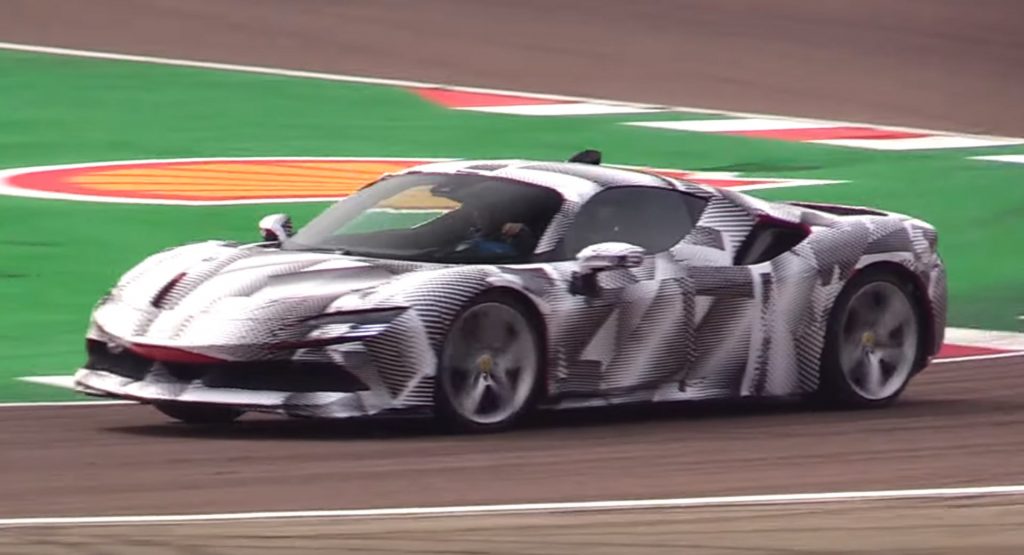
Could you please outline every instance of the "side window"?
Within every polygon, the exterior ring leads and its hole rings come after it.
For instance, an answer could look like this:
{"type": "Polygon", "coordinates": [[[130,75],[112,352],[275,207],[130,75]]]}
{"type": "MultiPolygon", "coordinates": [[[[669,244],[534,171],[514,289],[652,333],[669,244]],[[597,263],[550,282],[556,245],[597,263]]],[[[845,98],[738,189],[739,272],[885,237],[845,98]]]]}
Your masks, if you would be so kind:
{"type": "Polygon", "coordinates": [[[647,253],[662,252],[678,243],[693,229],[706,204],[704,200],[676,190],[645,187],[613,187],[605,190],[595,195],[585,203],[578,213],[565,238],[565,252],[570,258],[586,246],[603,242],[624,242],[643,247],[647,253]]]}

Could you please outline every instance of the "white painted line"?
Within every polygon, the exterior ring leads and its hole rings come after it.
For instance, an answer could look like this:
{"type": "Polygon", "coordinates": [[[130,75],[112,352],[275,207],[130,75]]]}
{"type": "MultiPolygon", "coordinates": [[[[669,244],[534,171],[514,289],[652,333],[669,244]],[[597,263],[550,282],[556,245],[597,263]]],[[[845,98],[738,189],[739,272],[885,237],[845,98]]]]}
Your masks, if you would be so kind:
{"type": "MultiPolygon", "coordinates": [[[[446,88],[442,85],[406,80],[376,78],[309,71],[246,65],[129,54],[16,43],[0,42],[0,49],[76,57],[145,63],[230,71],[292,77],[403,87],[423,88],[427,87],[446,88]]],[[[525,96],[509,92],[495,92],[495,94],[508,94],[518,96],[525,96]]],[[[475,89],[479,92],[492,92],[487,89],[475,89]]]]}
{"type": "MultiPolygon", "coordinates": [[[[974,157],[971,159],[984,160],[988,160],[1012,163],[1024,164],[1024,155],[993,155],[991,156],[980,156],[974,157]]],[[[1020,318],[1024,320],[1024,317],[1020,318]]]]}
{"type": "Polygon", "coordinates": [[[0,403],[0,408],[31,408],[54,407],[75,407],[96,406],[121,405],[140,404],[134,401],[120,400],[99,400],[95,401],[71,401],[63,402],[59,401],[39,402],[20,402],[0,403]]]}
{"type": "Polygon", "coordinates": [[[1008,350],[1024,350],[1024,333],[1001,331],[996,331],[965,328],[946,328],[945,342],[950,344],[1008,350]]]}
{"type": "Polygon", "coordinates": [[[68,389],[74,389],[74,375],[54,375],[52,376],[30,376],[17,378],[18,380],[26,382],[63,388],[68,389]]]}
{"type": "Polygon", "coordinates": [[[836,127],[833,123],[821,121],[767,118],[744,118],[736,119],[695,120],[630,122],[625,125],[685,131],[718,133],[733,132],[802,129],[836,127]]]}
{"type": "Polygon", "coordinates": [[[723,506],[861,501],[1018,495],[1024,494],[1024,485],[842,492],[753,495],[656,499],[477,505],[396,508],[249,512],[193,514],[5,518],[0,519],[0,527],[91,525],[131,525],[169,523],[191,523],[313,518],[383,518],[437,516],[466,516],[501,513],[540,513],[623,510],[668,509],[723,506]]]}
{"type": "Polygon", "coordinates": [[[932,364],[952,363],[978,361],[1007,358],[1011,358],[1024,356],[1024,351],[1016,351],[1014,352],[999,353],[979,355],[971,355],[956,357],[933,359],[932,364]]]}
{"type": "Polygon", "coordinates": [[[971,148],[1012,145],[1024,143],[1024,139],[1000,139],[984,138],[973,136],[948,136],[939,135],[928,137],[885,139],[837,139],[806,141],[812,143],[879,150],[896,151],[963,148],[971,148]]]}
{"type": "Polygon", "coordinates": [[[815,186],[844,183],[846,181],[832,180],[800,179],[791,179],[782,181],[775,183],[764,183],[749,185],[742,185],[729,187],[730,190],[741,191],[748,191],[794,187],[815,186]]]}
{"type": "Polygon", "coordinates": [[[510,105],[502,106],[457,108],[461,110],[524,116],[573,116],[649,113],[665,111],[661,108],[589,102],[572,102],[568,103],[523,105],[510,105]]]}
{"type": "MultiPolygon", "coordinates": [[[[302,78],[414,88],[435,88],[476,93],[505,95],[572,102],[586,102],[671,110],[749,118],[786,118],[786,116],[683,106],[660,106],[589,97],[548,94],[500,89],[461,86],[330,73],[212,62],[87,50],[5,42],[0,42],[0,49],[68,56],[155,64],[302,78]]],[[[969,137],[999,140],[1024,141],[1020,139],[990,135],[967,135],[938,130],[862,122],[853,122],[837,120],[815,120],[807,119],[803,121],[816,121],[826,127],[835,126],[868,126],[909,132],[953,135],[957,137],[969,137]]]]}

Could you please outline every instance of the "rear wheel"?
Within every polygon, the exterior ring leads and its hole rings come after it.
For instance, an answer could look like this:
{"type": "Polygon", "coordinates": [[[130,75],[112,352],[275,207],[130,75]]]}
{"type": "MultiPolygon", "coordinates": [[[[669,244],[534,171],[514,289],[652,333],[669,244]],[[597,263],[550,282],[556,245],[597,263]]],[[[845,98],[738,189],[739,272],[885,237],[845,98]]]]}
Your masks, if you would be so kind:
{"type": "Polygon", "coordinates": [[[153,404],[155,408],[162,413],[174,419],[188,424],[199,425],[227,424],[236,420],[245,413],[241,410],[229,407],[215,405],[191,403],[161,402],[153,404]]]}
{"type": "Polygon", "coordinates": [[[532,407],[541,374],[541,346],[539,334],[531,318],[513,297],[498,293],[490,293],[481,296],[461,312],[452,324],[443,348],[435,384],[435,408],[438,416],[447,427],[462,431],[494,431],[511,426],[532,407]]]}
{"type": "Polygon", "coordinates": [[[822,358],[819,398],[830,404],[851,407],[870,407],[890,404],[900,395],[921,362],[922,317],[911,286],[891,273],[882,269],[867,269],[853,278],[838,297],[830,315],[825,348],[822,358]]]}

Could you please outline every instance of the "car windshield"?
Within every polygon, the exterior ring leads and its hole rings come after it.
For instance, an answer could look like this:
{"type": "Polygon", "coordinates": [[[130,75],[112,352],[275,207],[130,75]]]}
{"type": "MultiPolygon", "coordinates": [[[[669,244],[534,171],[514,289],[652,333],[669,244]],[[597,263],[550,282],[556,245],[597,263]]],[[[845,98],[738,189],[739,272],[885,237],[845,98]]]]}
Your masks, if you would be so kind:
{"type": "Polygon", "coordinates": [[[532,261],[535,247],[562,203],[562,196],[552,189],[507,179],[471,174],[446,174],[412,173],[387,177],[332,206],[283,243],[282,248],[289,250],[324,250],[371,257],[447,263],[522,263],[532,261]]]}

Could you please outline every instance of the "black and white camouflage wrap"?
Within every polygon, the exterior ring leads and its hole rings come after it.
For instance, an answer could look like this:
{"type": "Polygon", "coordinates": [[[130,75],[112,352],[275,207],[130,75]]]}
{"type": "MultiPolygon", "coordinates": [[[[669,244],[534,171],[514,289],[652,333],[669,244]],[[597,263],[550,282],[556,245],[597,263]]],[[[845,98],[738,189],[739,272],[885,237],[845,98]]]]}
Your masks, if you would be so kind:
{"type": "Polygon", "coordinates": [[[142,377],[86,367],[75,375],[80,391],[139,400],[217,403],[298,416],[345,417],[431,407],[440,349],[458,312],[479,294],[498,287],[514,293],[537,310],[545,343],[545,405],[554,407],[735,397],[797,395],[815,391],[828,318],[834,300],[855,271],[876,263],[897,265],[913,278],[929,318],[929,356],[942,344],[946,305],[945,271],[936,251],[937,236],[931,225],[902,215],[838,207],[770,203],[740,194],[637,172],[579,164],[497,161],[430,164],[408,170],[423,172],[474,172],[522,181],[558,190],[566,201],[536,248],[538,253],[554,248],[580,206],[602,188],[620,186],[672,187],[708,200],[695,229],[670,250],[646,256],[642,266],[599,273],[600,296],[572,295],[569,285],[576,261],[503,266],[430,264],[281,250],[269,244],[238,245],[214,240],[159,252],[125,274],[94,310],[87,337],[118,352],[136,345],[160,346],[239,363],[284,359],[328,363],[357,377],[367,388],[357,391],[289,391],[219,388],[172,375],[158,362],[142,377]],[[788,252],[756,265],[735,266],[736,252],[760,217],[809,227],[811,235],[788,252]],[[394,308],[388,322],[309,324],[310,317],[394,308]],[[316,345],[317,337],[348,337],[343,343],[316,345]],[[313,346],[282,350],[274,346],[313,342],[313,346]]]}

